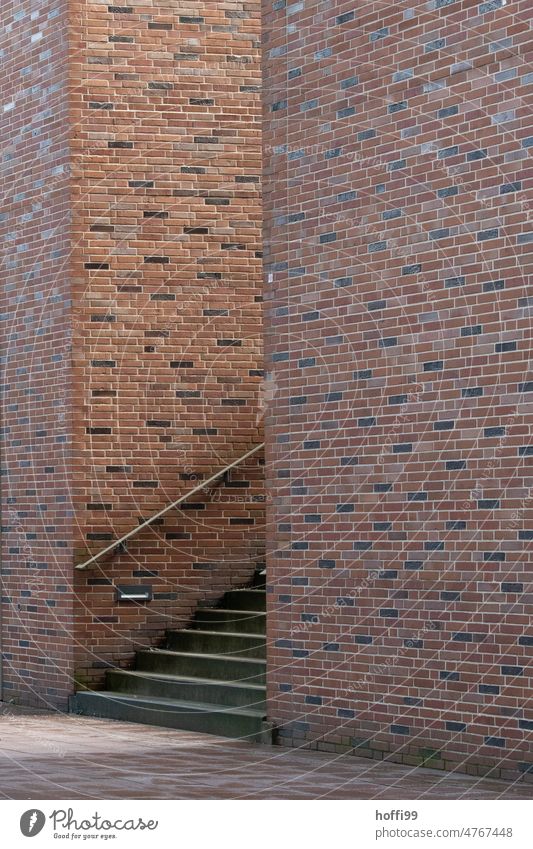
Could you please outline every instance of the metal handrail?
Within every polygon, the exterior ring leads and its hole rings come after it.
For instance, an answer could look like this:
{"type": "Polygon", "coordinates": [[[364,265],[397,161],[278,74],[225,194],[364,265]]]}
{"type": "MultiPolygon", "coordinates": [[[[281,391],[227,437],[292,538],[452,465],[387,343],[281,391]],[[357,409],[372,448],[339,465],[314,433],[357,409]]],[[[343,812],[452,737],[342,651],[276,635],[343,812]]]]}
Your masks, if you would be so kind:
{"type": "Polygon", "coordinates": [[[130,531],[84,562],[75,566],[76,570],[84,570],[93,563],[106,554],[113,551],[139,532],[159,518],[185,501],[195,493],[204,489],[210,484],[253,455],[263,448],[266,443],[261,443],[240,457],[217,472],[208,479],[200,483],[176,500],[165,507],[149,519],[130,531]]]}

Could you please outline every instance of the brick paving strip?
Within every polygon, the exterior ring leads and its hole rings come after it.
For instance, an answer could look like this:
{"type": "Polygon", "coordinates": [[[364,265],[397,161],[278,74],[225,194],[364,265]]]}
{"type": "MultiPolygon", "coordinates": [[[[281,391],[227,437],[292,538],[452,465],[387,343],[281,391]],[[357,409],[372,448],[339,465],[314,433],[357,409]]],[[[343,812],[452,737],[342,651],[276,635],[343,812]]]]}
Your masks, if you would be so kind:
{"type": "Polygon", "coordinates": [[[0,794],[3,799],[296,799],[532,799],[533,787],[420,768],[414,769],[403,766],[349,756],[336,756],[326,753],[255,745],[208,735],[64,715],[20,711],[6,706],[0,718],[0,794]]]}

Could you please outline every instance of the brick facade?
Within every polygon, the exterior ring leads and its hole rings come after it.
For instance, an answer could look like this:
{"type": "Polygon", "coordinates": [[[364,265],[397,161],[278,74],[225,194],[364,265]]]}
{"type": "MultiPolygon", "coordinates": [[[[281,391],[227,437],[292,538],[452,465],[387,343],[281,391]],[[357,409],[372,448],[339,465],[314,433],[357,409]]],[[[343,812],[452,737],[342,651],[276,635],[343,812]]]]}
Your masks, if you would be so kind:
{"type": "Polygon", "coordinates": [[[533,387],[529,373],[531,290],[526,286],[531,233],[527,225],[530,135],[525,97],[530,82],[528,3],[432,1],[415,5],[311,3],[265,2],[265,214],[267,361],[273,396],[267,421],[269,610],[269,718],[279,725],[282,742],[430,766],[515,778],[533,774],[531,692],[531,454],[527,421],[533,387]]]}
{"type": "MultiPolygon", "coordinates": [[[[72,3],[71,92],[73,215],[73,267],[75,291],[75,430],[79,461],[76,495],[80,550],[103,546],[181,494],[261,441],[261,276],[259,4],[255,3],[205,3],[177,9],[174,2],[156,0],[123,6],[84,2],[72,3]]],[[[93,667],[128,659],[136,645],[160,639],[163,628],[186,623],[199,596],[245,580],[253,570],[263,538],[262,468],[252,461],[245,476],[240,469],[232,477],[234,483],[249,481],[249,487],[216,487],[211,498],[201,493],[192,504],[132,543],[128,552],[95,572],[80,575],[76,585],[80,608],[77,669],[81,680],[101,678],[93,667]],[[156,597],[150,605],[117,607],[110,582],[152,584],[156,597]]]]}
{"type": "MultiPolygon", "coordinates": [[[[260,195],[259,8],[255,2],[206,3],[178,10],[169,0],[145,0],[117,6],[99,2],[48,2],[30,17],[29,4],[13,2],[6,20],[15,22],[5,44],[13,65],[13,75],[4,75],[4,101],[13,87],[39,86],[39,93],[28,95],[27,111],[13,110],[6,136],[25,126],[24,145],[38,126],[37,107],[43,110],[43,148],[49,156],[36,163],[37,142],[12,162],[18,178],[8,191],[26,191],[25,202],[13,199],[1,224],[6,233],[18,232],[8,259],[9,282],[2,295],[23,326],[27,316],[10,292],[30,267],[19,243],[28,241],[37,256],[45,248],[53,258],[37,285],[46,293],[58,290],[54,351],[47,335],[42,356],[48,394],[26,400],[16,413],[10,411],[23,387],[10,384],[4,395],[4,427],[11,427],[6,448],[9,483],[4,489],[4,505],[16,503],[26,533],[28,487],[33,486],[40,504],[44,481],[33,482],[37,460],[34,434],[22,437],[28,469],[15,479],[9,470],[19,457],[12,441],[47,418],[51,443],[55,446],[62,416],[68,448],[59,445],[66,483],[60,490],[62,534],[56,521],[53,538],[38,526],[39,556],[51,579],[58,535],[67,543],[57,567],[69,591],[74,583],[75,603],[63,616],[75,647],[64,687],[69,690],[74,665],[80,682],[99,683],[104,665],[129,661],[135,645],[154,643],[168,626],[185,623],[198,599],[247,580],[260,556],[264,537],[262,467],[256,459],[136,539],[126,552],[74,577],[71,568],[261,441],[262,392],[260,195]],[[151,583],[155,600],[148,605],[116,604],[113,584],[151,583]],[[49,169],[64,165],[61,197],[50,197],[49,169]],[[58,235],[63,254],[56,253],[47,221],[61,201],[58,235]],[[41,33],[29,75],[20,74],[33,31],[41,33]],[[47,364],[58,357],[68,373],[60,386],[47,364]],[[26,218],[32,202],[46,206],[46,213],[26,218]],[[58,90],[44,91],[48,79],[58,90]],[[32,176],[44,179],[32,187],[32,176]]],[[[33,599],[20,599],[28,568],[13,549],[14,527],[5,538],[5,568],[15,560],[19,584],[5,576],[7,623],[29,622],[33,599]]],[[[33,323],[18,338],[8,368],[37,371],[35,354],[24,347],[37,329],[33,323]]],[[[28,660],[23,650],[12,661],[16,678],[28,660]]],[[[45,449],[42,461],[52,467],[52,450],[45,449]]],[[[57,464],[47,477],[57,487],[57,464]]],[[[42,324],[39,302],[31,307],[42,324]]]]}
{"type": "Polygon", "coordinates": [[[262,461],[254,459],[142,534],[122,552],[81,574],[72,568],[261,440],[263,403],[268,400],[269,719],[278,725],[282,743],[513,778],[531,777],[530,593],[531,487],[528,435],[530,291],[526,288],[529,134],[526,107],[528,25],[526,4],[431,1],[414,7],[268,3],[264,10],[267,349],[269,378],[262,389],[259,9],[254,1],[177,8],[171,0],[134,0],[123,6],[75,0],[7,0],[2,8],[2,288],[2,638],[4,699],[64,708],[74,683],[99,686],[108,664],[128,664],[136,647],[155,643],[167,627],[185,624],[198,601],[245,582],[261,559],[265,535],[262,461]],[[147,605],[116,604],[115,584],[150,583],[155,599],[147,605]]]}

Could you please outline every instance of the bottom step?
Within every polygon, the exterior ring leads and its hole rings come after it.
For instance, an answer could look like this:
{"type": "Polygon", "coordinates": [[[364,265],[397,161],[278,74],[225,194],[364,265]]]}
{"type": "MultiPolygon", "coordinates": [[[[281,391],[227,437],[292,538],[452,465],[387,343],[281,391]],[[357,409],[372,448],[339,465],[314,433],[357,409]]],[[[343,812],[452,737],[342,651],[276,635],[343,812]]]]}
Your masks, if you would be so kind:
{"type": "Polygon", "coordinates": [[[186,730],[246,740],[250,742],[265,742],[264,713],[240,708],[222,708],[216,705],[131,695],[118,692],[103,691],[79,692],[70,698],[70,712],[81,715],[111,719],[186,730]]]}

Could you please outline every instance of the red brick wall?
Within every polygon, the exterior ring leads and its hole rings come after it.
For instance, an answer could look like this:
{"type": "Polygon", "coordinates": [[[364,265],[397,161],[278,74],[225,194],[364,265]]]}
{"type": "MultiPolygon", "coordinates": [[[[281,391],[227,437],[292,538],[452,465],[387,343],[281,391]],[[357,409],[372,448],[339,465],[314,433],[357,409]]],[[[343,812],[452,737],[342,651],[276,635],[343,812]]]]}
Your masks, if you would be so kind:
{"type": "Polygon", "coordinates": [[[127,552],[104,560],[95,568],[77,574],[76,586],[78,603],[76,666],[76,678],[80,685],[100,686],[103,681],[103,670],[109,665],[126,666],[131,663],[136,649],[158,643],[166,629],[185,627],[199,601],[219,598],[227,589],[244,585],[264,562],[264,467],[253,457],[231,472],[226,484],[221,480],[195,495],[181,508],[173,511],[129,542],[127,552]],[[129,602],[116,603],[116,584],[150,586],[155,596],[149,604],[129,602]]]}
{"type": "Polygon", "coordinates": [[[71,340],[68,233],[69,229],[67,103],[65,24],[66,4],[60,0],[8,0],[2,3],[0,144],[2,151],[0,238],[2,245],[2,281],[0,289],[2,474],[1,481],[2,521],[2,605],[3,699],[43,705],[64,705],[72,683],[72,544],[71,479],[72,473],[70,344],[71,340]]]}
{"type": "Polygon", "coordinates": [[[274,390],[267,427],[269,512],[269,718],[280,724],[281,741],[436,767],[521,778],[533,772],[529,738],[533,720],[527,701],[531,697],[531,487],[528,418],[533,383],[528,373],[531,290],[526,288],[527,254],[532,238],[527,222],[528,155],[532,141],[524,99],[529,81],[527,3],[436,2],[415,5],[265,4],[265,74],[267,362],[274,390]]]}

